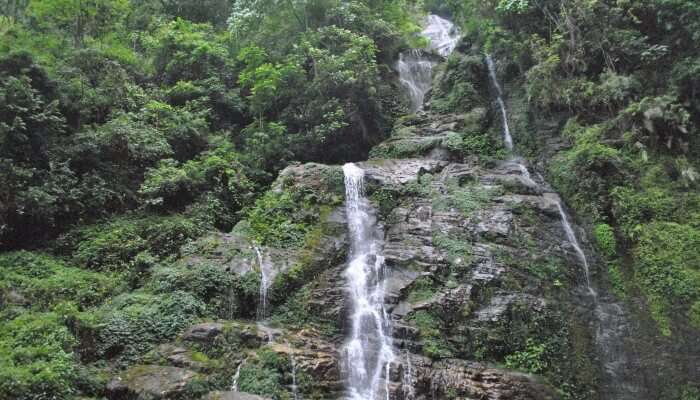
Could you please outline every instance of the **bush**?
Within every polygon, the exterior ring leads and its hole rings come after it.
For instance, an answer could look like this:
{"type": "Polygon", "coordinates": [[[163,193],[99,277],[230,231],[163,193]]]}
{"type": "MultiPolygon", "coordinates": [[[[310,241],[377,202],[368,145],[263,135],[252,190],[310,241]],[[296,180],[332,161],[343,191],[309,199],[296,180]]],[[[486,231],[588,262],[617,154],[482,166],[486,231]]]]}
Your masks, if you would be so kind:
{"type": "Polygon", "coordinates": [[[700,231],[690,226],[673,223],[665,223],[659,222],[641,226],[639,241],[634,251],[636,266],[635,276],[650,304],[654,317],[660,324],[665,335],[670,335],[671,331],[668,321],[672,307],[681,307],[686,309],[700,297],[700,280],[697,275],[700,268],[700,254],[697,250],[700,246],[700,231]]]}
{"type": "Polygon", "coordinates": [[[76,345],[76,341],[62,322],[60,316],[54,313],[25,313],[13,319],[0,323],[0,398],[6,399],[31,400],[52,398],[57,399],[71,398],[76,391],[74,386],[77,370],[76,360],[71,352],[72,348],[76,345]]]}
{"type": "Polygon", "coordinates": [[[178,215],[166,217],[148,217],[144,218],[130,217],[119,218],[103,225],[96,225],[80,228],[64,236],[58,243],[74,255],[75,260],[88,267],[99,270],[120,270],[134,268],[137,255],[148,250],[161,259],[178,257],[180,247],[189,240],[197,237],[204,232],[204,227],[196,225],[193,221],[178,215]]]}
{"type": "Polygon", "coordinates": [[[289,247],[301,245],[306,234],[311,228],[312,219],[310,215],[303,215],[302,210],[309,207],[302,201],[298,201],[292,193],[286,191],[280,192],[268,191],[256,201],[254,206],[247,213],[247,221],[249,225],[249,232],[255,242],[259,244],[280,247],[289,247]]]}
{"type": "Polygon", "coordinates": [[[15,290],[29,301],[32,308],[46,310],[63,301],[71,301],[83,308],[91,307],[100,303],[108,297],[125,289],[122,278],[115,274],[107,274],[84,270],[66,265],[59,259],[43,254],[22,251],[0,255],[0,287],[15,290]]]}
{"type": "Polygon", "coordinates": [[[512,354],[505,357],[505,367],[523,370],[530,373],[542,373],[548,368],[548,364],[545,358],[546,348],[545,344],[536,344],[532,338],[527,338],[525,349],[512,354]]]}
{"type": "Polygon", "coordinates": [[[599,249],[600,249],[604,256],[611,258],[615,256],[616,254],[617,245],[613,228],[610,225],[603,223],[596,225],[594,233],[597,245],[599,249]]]}
{"type": "Polygon", "coordinates": [[[205,263],[199,263],[194,266],[187,266],[183,264],[178,264],[172,267],[162,267],[155,270],[148,286],[158,293],[165,294],[178,291],[188,292],[201,301],[209,305],[211,311],[223,316],[229,316],[222,314],[228,311],[229,303],[237,283],[233,274],[226,271],[223,267],[205,263]]]}
{"type": "Polygon", "coordinates": [[[172,339],[198,318],[203,317],[207,311],[204,303],[189,293],[180,291],[175,291],[167,294],[151,294],[144,292],[133,292],[116,297],[111,304],[103,306],[99,313],[99,325],[95,327],[96,331],[97,351],[101,357],[114,360],[122,366],[139,360],[156,344],[172,339]]]}

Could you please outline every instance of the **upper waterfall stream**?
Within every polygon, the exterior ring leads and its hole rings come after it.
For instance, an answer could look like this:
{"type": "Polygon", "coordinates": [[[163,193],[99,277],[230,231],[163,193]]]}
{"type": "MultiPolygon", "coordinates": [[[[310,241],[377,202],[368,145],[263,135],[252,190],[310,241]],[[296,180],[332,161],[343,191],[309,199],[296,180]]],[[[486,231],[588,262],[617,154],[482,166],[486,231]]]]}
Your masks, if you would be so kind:
{"type": "MultiPolygon", "coordinates": [[[[432,87],[432,70],[436,63],[435,59],[424,52],[425,50],[413,49],[400,53],[397,65],[400,83],[405,87],[411,102],[410,112],[416,112],[422,109],[426,94],[432,87]]],[[[426,19],[425,26],[421,34],[429,40],[427,51],[435,53],[442,57],[447,57],[455,48],[459,38],[459,33],[451,22],[436,15],[429,15],[426,19]]]]}

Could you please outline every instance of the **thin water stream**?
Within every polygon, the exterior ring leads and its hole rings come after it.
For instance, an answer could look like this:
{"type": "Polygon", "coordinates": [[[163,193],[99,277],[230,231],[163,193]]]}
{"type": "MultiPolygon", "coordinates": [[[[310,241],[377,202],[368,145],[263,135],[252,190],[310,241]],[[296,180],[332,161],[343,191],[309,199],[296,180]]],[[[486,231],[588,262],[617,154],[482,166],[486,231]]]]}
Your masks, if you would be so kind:
{"type": "MultiPolygon", "coordinates": [[[[603,367],[603,398],[613,400],[639,400],[642,391],[634,375],[634,362],[629,356],[625,348],[624,341],[629,334],[629,324],[622,307],[612,297],[601,299],[591,283],[589,262],[570,223],[562,201],[559,195],[555,193],[545,193],[556,205],[567,241],[574,250],[583,268],[585,281],[585,290],[593,305],[596,327],[595,341],[603,367]]],[[[508,150],[513,151],[513,143],[508,121],[502,90],[496,76],[495,64],[490,56],[485,56],[491,82],[496,94],[496,99],[502,118],[502,128],[505,146],[508,150]]],[[[513,157],[510,161],[516,163],[524,179],[528,185],[539,186],[532,178],[522,159],[513,157]]],[[[540,181],[544,182],[543,176],[539,175],[540,181]]]]}

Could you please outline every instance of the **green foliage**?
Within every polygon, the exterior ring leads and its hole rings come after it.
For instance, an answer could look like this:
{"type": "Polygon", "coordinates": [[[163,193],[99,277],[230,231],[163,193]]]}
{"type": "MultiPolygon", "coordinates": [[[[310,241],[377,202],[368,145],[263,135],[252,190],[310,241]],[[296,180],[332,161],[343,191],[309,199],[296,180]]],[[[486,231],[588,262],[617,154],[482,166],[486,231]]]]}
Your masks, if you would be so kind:
{"type": "Polygon", "coordinates": [[[223,267],[206,263],[201,263],[190,267],[180,264],[170,267],[162,267],[154,270],[148,285],[154,292],[164,294],[179,291],[186,292],[194,296],[199,300],[207,304],[212,312],[221,315],[227,316],[231,293],[236,284],[234,275],[227,271],[223,267]]]}
{"type": "Polygon", "coordinates": [[[610,262],[607,267],[608,277],[615,293],[619,297],[624,299],[627,295],[626,291],[625,278],[622,273],[621,268],[617,263],[610,262]]]}
{"type": "Polygon", "coordinates": [[[435,292],[435,288],[433,283],[431,279],[426,277],[422,277],[415,280],[411,286],[411,289],[406,299],[409,303],[416,304],[430,299],[434,296],[435,292]]]}
{"type": "Polygon", "coordinates": [[[180,291],[175,291],[163,294],[152,294],[140,291],[136,291],[118,296],[109,304],[104,305],[99,311],[99,324],[95,326],[96,350],[100,357],[112,359],[123,366],[139,360],[156,344],[173,338],[197,319],[204,316],[206,308],[204,303],[189,293],[180,291]]]}
{"type": "Polygon", "coordinates": [[[76,393],[75,382],[78,368],[75,357],[71,352],[76,343],[76,341],[57,313],[25,313],[15,318],[0,322],[0,398],[24,400],[47,398],[68,398],[76,393]]]}
{"type": "Polygon", "coordinates": [[[257,352],[257,359],[255,362],[247,363],[241,368],[238,383],[240,390],[244,392],[277,398],[284,391],[280,383],[282,376],[280,369],[282,361],[278,355],[269,349],[263,348],[257,352]]]}
{"type": "Polygon", "coordinates": [[[615,257],[617,249],[617,244],[614,231],[610,225],[603,223],[595,225],[594,233],[597,245],[600,250],[606,257],[611,258],[615,257]]]}
{"type": "Polygon", "coordinates": [[[478,186],[467,183],[461,186],[458,182],[449,182],[447,186],[447,193],[436,195],[433,202],[434,207],[439,210],[447,210],[451,208],[457,209],[466,217],[470,217],[472,213],[480,209],[496,195],[499,189],[478,186]]]}
{"type": "Polygon", "coordinates": [[[120,292],[125,289],[119,275],[98,273],[68,266],[59,259],[43,254],[33,253],[21,251],[21,252],[8,253],[0,255],[0,288],[4,291],[12,290],[25,298],[32,308],[42,310],[50,310],[56,305],[64,301],[74,302],[80,307],[87,308],[98,304],[110,296],[120,292]]]}
{"type": "Polygon", "coordinates": [[[525,349],[514,353],[505,357],[505,363],[508,368],[520,369],[530,373],[543,373],[549,366],[545,356],[547,349],[544,343],[537,344],[533,338],[528,338],[525,345],[525,349]]]}
{"type": "Polygon", "coordinates": [[[460,113],[469,111],[475,107],[485,105],[488,98],[487,74],[482,58],[477,56],[454,53],[448,59],[443,71],[436,78],[437,84],[433,91],[431,99],[431,107],[436,111],[444,113],[460,113]]]}
{"type": "Polygon", "coordinates": [[[495,140],[489,133],[470,133],[462,134],[454,133],[446,138],[444,145],[454,153],[464,157],[475,155],[479,156],[487,160],[495,158],[504,158],[506,151],[502,146],[502,142],[495,140]]]}
{"type": "Polygon", "coordinates": [[[127,217],[114,220],[106,224],[83,227],[69,233],[59,241],[64,250],[72,253],[76,261],[92,269],[105,270],[117,270],[150,266],[137,264],[137,256],[143,252],[148,252],[160,258],[175,257],[179,254],[180,247],[190,239],[197,237],[202,233],[202,227],[181,216],[174,215],[170,217],[153,217],[141,218],[127,217]]]}
{"type": "Polygon", "coordinates": [[[256,201],[255,205],[247,213],[248,230],[254,241],[262,245],[269,245],[283,247],[291,247],[302,243],[306,234],[311,229],[307,215],[300,214],[300,205],[302,209],[306,207],[303,202],[298,202],[294,195],[287,191],[268,191],[256,201]]]}
{"type": "Polygon", "coordinates": [[[686,309],[700,297],[700,257],[696,250],[700,244],[700,232],[691,226],[672,223],[652,223],[642,227],[638,246],[635,251],[635,256],[637,264],[636,277],[650,304],[654,317],[659,323],[663,334],[670,335],[671,331],[668,322],[669,314],[673,308],[679,306],[686,309]]]}
{"type": "Polygon", "coordinates": [[[429,357],[434,359],[447,358],[453,355],[453,350],[450,345],[446,340],[440,329],[441,325],[439,318],[429,311],[423,310],[419,310],[411,315],[410,320],[420,331],[420,336],[423,346],[423,352],[429,357]]]}
{"type": "Polygon", "coordinates": [[[602,126],[583,127],[574,120],[570,120],[564,130],[565,135],[575,141],[575,145],[569,150],[561,153],[553,160],[549,167],[549,171],[553,179],[553,183],[558,188],[569,204],[578,210],[587,212],[596,217],[602,216],[611,205],[610,192],[614,185],[623,182],[626,167],[624,159],[619,150],[601,143],[602,126]]]}

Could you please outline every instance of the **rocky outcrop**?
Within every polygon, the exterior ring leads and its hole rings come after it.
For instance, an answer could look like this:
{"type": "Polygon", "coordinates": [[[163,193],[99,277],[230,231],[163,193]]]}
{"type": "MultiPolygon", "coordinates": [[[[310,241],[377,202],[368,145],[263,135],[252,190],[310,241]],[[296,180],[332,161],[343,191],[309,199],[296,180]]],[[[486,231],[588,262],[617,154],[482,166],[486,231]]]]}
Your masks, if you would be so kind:
{"type": "Polygon", "coordinates": [[[267,398],[251,394],[241,392],[229,391],[221,392],[223,391],[216,391],[208,394],[201,399],[204,400],[270,400],[267,398]]]}
{"type": "Polygon", "coordinates": [[[219,335],[223,332],[224,326],[222,323],[208,322],[210,323],[203,323],[192,326],[186,330],[182,337],[185,340],[199,342],[209,342],[215,339],[219,335]]]}
{"type": "Polygon", "coordinates": [[[199,376],[197,372],[182,368],[167,366],[142,365],[132,367],[121,376],[111,381],[106,387],[107,397],[111,400],[144,400],[167,399],[175,398],[184,394],[188,384],[199,376]]]}

